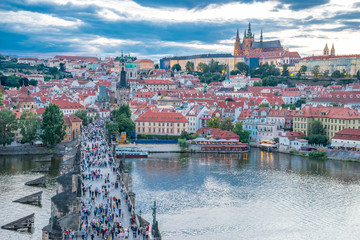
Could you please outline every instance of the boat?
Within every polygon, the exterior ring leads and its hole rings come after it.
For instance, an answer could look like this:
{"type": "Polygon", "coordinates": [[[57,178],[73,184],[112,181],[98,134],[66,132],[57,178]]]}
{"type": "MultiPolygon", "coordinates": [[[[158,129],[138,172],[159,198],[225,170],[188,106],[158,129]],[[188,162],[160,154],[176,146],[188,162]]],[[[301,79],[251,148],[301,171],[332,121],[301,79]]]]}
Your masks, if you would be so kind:
{"type": "Polygon", "coordinates": [[[136,148],[121,148],[118,147],[115,149],[116,157],[119,158],[123,157],[128,158],[147,158],[148,156],[148,152],[146,151],[142,151],[136,148]]]}
{"type": "Polygon", "coordinates": [[[260,149],[266,151],[270,152],[271,151],[278,151],[278,145],[277,143],[273,141],[264,140],[260,142],[260,149]]]}

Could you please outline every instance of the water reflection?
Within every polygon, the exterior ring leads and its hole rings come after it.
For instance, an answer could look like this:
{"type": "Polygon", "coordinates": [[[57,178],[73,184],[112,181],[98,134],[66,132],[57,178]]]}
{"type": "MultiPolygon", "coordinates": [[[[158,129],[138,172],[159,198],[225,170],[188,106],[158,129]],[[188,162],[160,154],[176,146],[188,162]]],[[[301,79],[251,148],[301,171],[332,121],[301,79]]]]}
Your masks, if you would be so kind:
{"type": "MultiPolygon", "coordinates": [[[[360,164],[353,162],[315,161],[299,156],[291,156],[287,154],[264,152],[254,148],[249,154],[151,154],[148,159],[140,159],[126,160],[131,171],[132,183],[134,191],[137,195],[137,209],[141,209],[146,219],[151,220],[151,207],[154,199],[158,200],[160,228],[163,232],[164,239],[239,239],[239,235],[244,239],[352,239],[353,230],[360,222],[357,216],[360,214],[360,193],[359,176],[360,164]]],[[[360,235],[360,229],[354,232],[360,235]]]]}

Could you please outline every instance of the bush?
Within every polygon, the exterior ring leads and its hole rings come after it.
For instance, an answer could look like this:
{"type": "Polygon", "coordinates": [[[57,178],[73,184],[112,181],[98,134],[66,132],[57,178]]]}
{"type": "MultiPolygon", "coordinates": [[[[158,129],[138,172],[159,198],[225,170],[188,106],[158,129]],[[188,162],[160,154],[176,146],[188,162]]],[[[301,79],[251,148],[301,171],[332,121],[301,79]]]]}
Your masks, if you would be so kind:
{"type": "Polygon", "coordinates": [[[314,159],[316,159],[323,160],[327,158],[327,156],[326,152],[320,151],[311,151],[309,154],[309,158],[314,159]]]}

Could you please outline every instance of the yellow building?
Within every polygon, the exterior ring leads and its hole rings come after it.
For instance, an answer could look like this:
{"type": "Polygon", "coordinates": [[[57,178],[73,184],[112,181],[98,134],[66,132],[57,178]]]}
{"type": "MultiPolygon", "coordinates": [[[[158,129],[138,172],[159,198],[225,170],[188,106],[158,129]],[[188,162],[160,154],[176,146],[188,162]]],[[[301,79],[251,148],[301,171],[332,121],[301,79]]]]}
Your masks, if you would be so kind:
{"type": "Polygon", "coordinates": [[[219,62],[219,64],[225,64],[229,66],[229,70],[235,70],[236,68],[236,64],[239,62],[244,62],[244,58],[242,57],[235,57],[230,54],[201,54],[203,55],[199,55],[180,57],[174,57],[170,59],[170,69],[174,64],[178,64],[180,65],[182,70],[183,70],[187,69],[185,67],[187,62],[193,62],[195,70],[199,64],[199,63],[203,63],[208,64],[213,60],[217,62],[219,62]]]}
{"type": "Polygon", "coordinates": [[[154,67],[154,62],[152,60],[148,59],[138,59],[133,62],[137,67],[138,69],[142,70],[146,70],[153,69],[154,67]]]}
{"type": "Polygon", "coordinates": [[[320,106],[316,107],[310,106],[306,106],[296,113],[293,118],[293,131],[298,132],[303,132],[307,137],[310,132],[311,123],[314,121],[321,121],[326,131],[326,135],[329,140],[338,132],[344,129],[349,128],[356,129],[360,129],[360,113],[356,110],[348,108],[340,107],[326,107],[320,106]]]}
{"type": "Polygon", "coordinates": [[[70,114],[72,115],[65,115],[64,118],[66,129],[66,134],[63,140],[63,142],[70,142],[76,139],[77,139],[80,134],[81,127],[82,123],[82,120],[78,117],[74,115],[70,114]]]}
{"type": "Polygon", "coordinates": [[[174,112],[154,112],[149,110],[138,117],[135,121],[135,129],[137,134],[163,135],[180,135],[182,131],[188,131],[188,125],[189,123],[186,117],[180,113],[174,112]]]}

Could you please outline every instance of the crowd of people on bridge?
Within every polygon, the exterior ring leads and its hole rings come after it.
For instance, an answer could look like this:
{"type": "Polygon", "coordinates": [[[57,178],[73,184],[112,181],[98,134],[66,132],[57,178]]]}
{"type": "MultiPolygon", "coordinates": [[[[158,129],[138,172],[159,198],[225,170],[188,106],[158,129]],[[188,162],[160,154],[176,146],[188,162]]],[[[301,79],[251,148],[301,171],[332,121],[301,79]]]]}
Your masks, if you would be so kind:
{"type": "MultiPolygon", "coordinates": [[[[98,121],[83,129],[82,136],[82,154],[81,158],[82,180],[82,197],[81,208],[80,229],[82,239],[105,239],[109,240],[120,239],[148,239],[149,233],[149,227],[139,228],[136,223],[136,216],[129,197],[125,188],[111,152],[105,140],[103,128],[104,122],[98,121]]],[[[65,236],[71,238],[71,233],[65,236]]]]}

